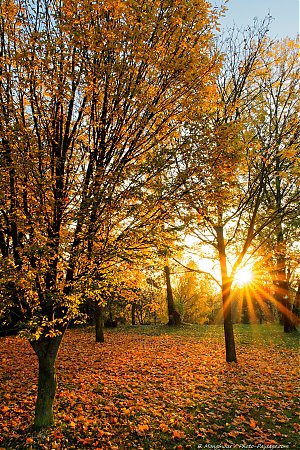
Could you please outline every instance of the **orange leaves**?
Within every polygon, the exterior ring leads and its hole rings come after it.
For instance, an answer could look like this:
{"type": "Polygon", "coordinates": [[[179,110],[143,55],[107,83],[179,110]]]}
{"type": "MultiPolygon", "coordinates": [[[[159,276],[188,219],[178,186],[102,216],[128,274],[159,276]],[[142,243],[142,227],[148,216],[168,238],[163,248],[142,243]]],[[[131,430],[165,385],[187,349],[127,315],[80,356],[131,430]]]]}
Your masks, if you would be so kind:
{"type": "Polygon", "coordinates": [[[185,437],[185,433],[183,431],[179,430],[174,430],[172,434],[172,437],[175,439],[183,439],[185,437]]]}
{"type": "Polygon", "coordinates": [[[139,424],[136,429],[137,434],[140,436],[144,435],[149,429],[149,426],[146,424],[139,424]]]}
{"type": "Polygon", "coordinates": [[[126,416],[130,416],[134,414],[134,408],[130,407],[131,408],[122,408],[122,413],[126,416]]]}
{"type": "Polygon", "coordinates": [[[300,427],[300,425],[297,423],[293,423],[293,426],[297,433],[299,431],[300,427]]]}
{"type": "Polygon", "coordinates": [[[169,426],[164,423],[160,423],[159,428],[162,432],[166,432],[165,433],[169,431],[169,426]]]}
{"type": "Polygon", "coordinates": [[[217,328],[207,329],[200,339],[189,332],[162,334],[162,328],[155,329],[156,336],[138,334],[138,327],[127,334],[117,330],[106,332],[106,340],[103,346],[95,346],[93,333],[77,330],[67,332],[57,362],[59,389],[55,404],[56,416],[56,425],[45,434],[45,440],[29,431],[36,392],[36,371],[25,370],[36,362],[28,344],[14,338],[0,339],[0,353],[5,361],[0,376],[1,385],[5,392],[5,398],[0,396],[0,447],[28,450],[34,446],[44,448],[51,444],[51,448],[59,450],[70,447],[95,449],[122,448],[148,448],[149,440],[154,449],[173,448],[179,450],[185,448],[197,448],[198,444],[225,445],[236,447],[243,445],[285,445],[288,441],[296,447],[299,428],[296,403],[290,395],[295,387],[298,374],[293,364],[297,353],[290,348],[285,348],[284,352],[278,351],[278,345],[257,348],[248,345],[240,350],[239,365],[232,367],[223,362],[223,338],[217,336],[217,328]],[[21,355],[25,373],[24,377],[18,370],[21,355]],[[267,367],[278,376],[271,380],[267,367]]]}
{"type": "Polygon", "coordinates": [[[244,416],[242,415],[241,414],[238,418],[243,422],[246,422],[246,420],[244,416]]]}

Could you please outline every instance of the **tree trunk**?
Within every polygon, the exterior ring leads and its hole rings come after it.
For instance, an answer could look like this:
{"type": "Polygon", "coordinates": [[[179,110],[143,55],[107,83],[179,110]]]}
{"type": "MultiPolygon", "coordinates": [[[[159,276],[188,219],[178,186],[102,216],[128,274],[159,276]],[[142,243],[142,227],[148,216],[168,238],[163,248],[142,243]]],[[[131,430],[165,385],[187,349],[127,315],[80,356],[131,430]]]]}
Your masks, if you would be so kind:
{"type": "Polygon", "coordinates": [[[242,299],[242,324],[249,324],[250,322],[249,312],[247,298],[245,294],[245,290],[243,288],[242,299]]]}
{"type": "Polygon", "coordinates": [[[222,225],[218,227],[216,227],[217,239],[220,265],[222,281],[222,299],[223,309],[224,327],[224,331],[226,354],[226,362],[237,362],[234,336],[232,319],[231,296],[231,287],[232,283],[228,276],[227,266],[227,262],[224,239],[223,229],[222,225]]]}
{"type": "Polygon", "coordinates": [[[289,287],[289,283],[287,275],[286,264],[286,245],[283,234],[282,223],[280,222],[277,227],[276,246],[276,258],[277,262],[276,273],[277,281],[275,284],[275,298],[278,303],[278,307],[280,310],[281,320],[284,328],[284,332],[288,333],[296,331],[295,321],[293,318],[292,307],[290,299],[289,287]]]}
{"type": "MultiPolygon", "coordinates": [[[[288,333],[296,330],[295,322],[293,319],[292,309],[289,292],[289,281],[287,273],[286,260],[286,243],[284,234],[283,217],[280,218],[276,228],[276,246],[275,250],[276,262],[276,273],[277,281],[275,285],[275,299],[277,300],[280,311],[281,321],[284,327],[284,332],[288,333]]],[[[276,168],[277,172],[276,181],[276,193],[275,195],[276,207],[278,211],[282,211],[282,202],[284,190],[282,186],[282,179],[280,174],[281,166],[281,159],[279,155],[276,158],[276,168]]]]}
{"type": "Polygon", "coordinates": [[[131,321],[133,326],[137,325],[136,324],[136,302],[134,302],[136,301],[132,302],[131,311],[131,321]]]}
{"type": "MultiPolygon", "coordinates": [[[[226,358],[226,362],[237,362],[235,346],[235,342],[233,328],[231,316],[232,315],[228,313],[228,309],[227,308],[227,313],[224,313],[224,332],[225,338],[226,358]]],[[[223,310],[225,309],[226,311],[226,307],[224,307],[224,301],[223,304],[223,310]]]]}
{"type": "Polygon", "coordinates": [[[295,316],[297,323],[299,323],[300,315],[300,280],[298,280],[298,286],[296,294],[295,301],[293,307],[293,312],[295,316]]]}
{"type": "Polygon", "coordinates": [[[104,327],[103,310],[101,306],[99,305],[97,301],[95,301],[95,326],[96,342],[101,343],[105,342],[104,341],[104,333],[103,329],[104,327]]]}
{"type": "Polygon", "coordinates": [[[55,364],[58,351],[63,335],[52,338],[48,337],[43,337],[36,341],[30,342],[38,358],[39,365],[38,388],[37,398],[35,408],[34,428],[37,430],[54,425],[53,406],[57,384],[56,379],[55,364]]]}
{"type": "Polygon", "coordinates": [[[234,336],[232,319],[231,302],[230,296],[231,294],[231,283],[227,281],[227,282],[222,280],[222,297],[223,309],[224,327],[224,331],[226,354],[226,362],[237,362],[234,336]]]}
{"type": "Polygon", "coordinates": [[[276,297],[282,306],[282,319],[284,330],[285,333],[289,333],[295,331],[296,331],[295,321],[293,318],[292,307],[289,294],[288,283],[287,281],[279,281],[277,287],[278,291],[276,297]]]}
{"type": "Polygon", "coordinates": [[[168,312],[169,320],[168,325],[175,326],[175,325],[179,325],[182,323],[180,315],[177,311],[175,307],[173,297],[171,284],[170,279],[170,270],[168,266],[165,266],[164,269],[166,278],[167,290],[167,298],[168,312]]]}

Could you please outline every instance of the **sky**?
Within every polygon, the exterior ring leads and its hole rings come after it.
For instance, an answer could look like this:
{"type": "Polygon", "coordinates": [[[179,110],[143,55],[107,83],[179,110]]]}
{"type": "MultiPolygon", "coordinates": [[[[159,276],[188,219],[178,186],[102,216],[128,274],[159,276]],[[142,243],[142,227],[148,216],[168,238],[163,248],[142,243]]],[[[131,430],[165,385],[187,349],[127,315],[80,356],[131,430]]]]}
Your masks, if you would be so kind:
{"type": "MultiPolygon", "coordinates": [[[[221,20],[221,28],[231,27],[234,23],[238,28],[253,24],[254,16],[261,20],[269,13],[274,19],[271,24],[269,30],[269,34],[272,38],[281,39],[287,36],[294,39],[299,32],[299,0],[229,0],[227,7],[226,17],[221,20]]],[[[214,0],[212,4],[220,4],[220,0],[214,0]]]]}

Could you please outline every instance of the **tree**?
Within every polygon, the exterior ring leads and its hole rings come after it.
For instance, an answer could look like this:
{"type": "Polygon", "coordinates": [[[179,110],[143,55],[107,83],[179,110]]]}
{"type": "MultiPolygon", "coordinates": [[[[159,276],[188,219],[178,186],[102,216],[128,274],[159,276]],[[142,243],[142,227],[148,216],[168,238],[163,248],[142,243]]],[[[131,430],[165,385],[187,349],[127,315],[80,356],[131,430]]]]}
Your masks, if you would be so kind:
{"type": "MultiPolygon", "coordinates": [[[[175,136],[195,99],[209,94],[209,89],[204,87],[214,67],[214,61],[209,54],[215,17],[210,12],[209,6],[204,0],[180,3],[170,0],[160,2],[78,1],[55,2],[50,0],[9,0],[1,2],[0,43],[0,157],[1,161],[0,196],[1,308],[15,307],[18,311],[23,336],[27,336],[39,360],[39,382],[34,424],[36,429],[53,424],[52,407],[56,389],[55,362],[61,341],[69,321],[78,315],[80,297],[76,293],[76,282],[91,268],[125,252],[127,243],[133,249],[139,246],[139,239],[152,208],[142,209],[146,193],[142,186],[153,179],[153,169],[160,172],[168,160],[169,143],[175,136]]],[[[155,198],[154,203],[159,210],[159,201],[155,198]]]]}
{"type": "Polygon", "coordinates": [[[276,218],[269,228],[269,232],[271,236],[269,250],[273,252],[275,263],[273,273],[275,291],[275,297],[282,315],[285,332],[295,331],[295,319],[292,313],[292,304],[290,296],[290,286],[288,262],[288,255],[289,249],[293,244],[293,236],[289,243],[289,236],[300,213],[299,208],[300,193],[299,186],[299,158],[300,154],[299,139],[300,134],[299,113],[299,73],[300,69],[299,60],[298,43],[290,40],[285,40],[275,44],[264,59],[261,76],[257,79],[261,92],[257,104],[251,112],[255,119],[253,125],[256,131],[263,156],[266,161],[266,177],[264,199],[264,203],[267,210],[276,212],[276,218]]]}
{"type": "Polygon", "coordinates": [[[197,271],[198,268],[196,263],[192,259],[186,264],[187,270],[182,271],[182,266],[180,266],[180,273],[182,274],[178,276],[174,289],[174,293],[175,303],[181,315],[183,322],[192,323],[201,323],[199,324],[207,323],[212,317],[214,299],[213,298],[213,288],[204,274],[198,274],[197,271]]]}
{"type": "Polygon", "coordinates": [[[172,326],[176,325],[180,325],[182,321],[180,315],[175,306],[172,287],[171,283],[170,272],[170,268],[167,264],[166,266],[165,264],[164,269],[166,281],[167,295],[168,316],[169,318],[168,325],[172,326]]]}
{"type": "Polygon", "coordinates": [[[259,94],[259,88],[252,82],[259,73],[260,60],[266,49],[266,37],[269,19],[260,24],[256,24],[242,35],[234,30],[224,42],[224,60],[223,67],[216,81],[217,100],[212,100],[210,114],[205,113],[187,128],[185,140],[190,152],[178,156],[178,169],[186,180],[183,199],[178,208],[178,216],[187,226],[187,231],[197,237],[201,243],[212,247],[219,262],[223,306],[224,330],[227,362],[237,362],[231,310],[232,294],[232,285],[235,273],[243,261],[254,239],[269,222],[270,217],[256,228],[261,206],[264,187],[265,167],[263,162],[253,170],[258,157],[254,133],[247,129],[248,111],[259,94]]]}

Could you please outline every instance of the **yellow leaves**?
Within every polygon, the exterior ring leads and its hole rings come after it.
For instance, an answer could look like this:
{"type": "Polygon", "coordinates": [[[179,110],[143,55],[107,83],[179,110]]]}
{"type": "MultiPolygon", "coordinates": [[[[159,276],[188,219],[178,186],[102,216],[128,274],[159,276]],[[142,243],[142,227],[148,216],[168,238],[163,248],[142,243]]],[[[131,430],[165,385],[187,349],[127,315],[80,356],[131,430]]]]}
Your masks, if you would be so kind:
{"type": "Polygon", "coordinates": [[[60,332],[56,330],[52,329],[50,329],[48,333],[45,334],[46,337],[54,338],[56,336],[60,334],[60,332]]]}
{"type": "Polygon", "coordinates": [[[171,21],[171,25],[175,26],[178,25],[180,26],[182,23],[183,22],[181,17],[173,17],[171,21]]]}
{"type": "MultiPolygon", "coordinates": [[[[16,104],[15,110],[22,110],[25,118],[11,117],[14,121],[22,123],[22,129],[15,129],[12,139],[17,150],[16,154],[24,155],[24,146],[30,148],[31,155],[22,166],[29,175],[26,202],[28,206],[27,225],[32,221],[32,230],[22,229],[23,238],[35,242],[30,248],[30,256],[26,263],[39,266],[32,277],[19,277],[19,288],[26,291],[28,305],[34,309],[42,297],[37,295],[37,284],[43,292],[50,268],[56,266],[55,259],[59,259],[55,288],[63,292],[63,281],[66,273],[74,236],[73,231],[78,217],[83,217],[87,229],[92,203],[85,207],[82,197],[84,175],[79,175],[79,166],[87,167],[88,152],[93,143],[98,142],[97,131],[107,129],[106,143],[118,143],[121,153],[127,147],[140,149],[132,157],[139,168],[141,147],[146,154],[147,148],[169,139],[172,128],[186,121],[186,114],[193,104],[189,96],[199,99],[200,88],[195,84],[195,75],[201,78],[201,72],[207,72],[208,63],[198,56],[200,48],[205,54],[207,47],[205,1],[196,2],[203,7],[203,14],[190,2],[183,2],[180,6],[185,25],[190,31],[189,36],[181,34],[180,26],[183,22],[170,1],[167,7],[162,7],[159,1],[153,8],[153,2],[91,1],[83,0],[73,2],[69,0],[62,2],[53,2],[49,11],[49,28],[41,25],[45,19],[43,9],[35,11],[39,32],[34,31],[24,22],[24,42],[15,42],[16,52],[21,77],[15,77],[11,90],[16,104]],[[53,225],[53,229],[59,225],[50,223],[64,212],[56,250],[47,238],[53,225]],[[67,164],[58,172],[58,159],[53,157],[53,148],[65,148],[67,164]],[[95,123],[91,116],[101,116],[102,105],[108,116],[90,133],[95,123]],[[55,186],[63,183],[66,196],[60,196],[55,186]],[[166,24],[170,22],[177,26],[175,38],[166,24]],[[46,236],[46,242],[41,246],[41,238],[36,239],[36,233],[46,236]],[[103,79],[109,80],[107,91],[103,79]],[[74,131],[72,138],[68,132],[68,128],[74,131]],[[26,97],[24,101],[18,101],[18,97],[26,97]],[[103,128],[104,121],[111,125],[103,128]],[[94,142],[90,140],[91,135],[95,136],[94,142]],[[108,105],[103,103],[105,97],[108,105]]],[[[32,323],[31,338],[38,339],[43,332],[50,337],[55,337],[55,327],[32,323]]],[[[46,302],[71,307],[78,302],[76,296],[50,297],[46,302]]],[[[98,302],[103,301],[103,285],[87,288],[87,294],[98,302]]],[[[13,19],[15,10],[14,1],[1,2],[2,13],[13,19]]],[[[111,180],[107,176],[108,191],[114,191],[115,171],[111,167],[111,180]]],[[[24,2],[24,13],[19,17],[25,21],[31,13],[25,9],[31,7],[31,2],[24,2]]],[[[121,192],[116,196],[119,207],[126,195],[121,192]]],[[[101,219],[112,212],[104,204],[101,219]]],[[[26,222],[26,216],[20,208],[19,218],[21,223],[26,222]]],[[[17,182],[21,185],[25,178],[19,169],[17,182]]],[[[82,236],[78,236],[77,250],[81,249],[82,236]]],[[[126,174],[127,179],[132,177],[131,165],[126,174]]],[[[80,254],[80,264],[74,263],[76,270],[83,261],[80,254]]],[[[17,203],[26,203],[20,195],[17,203]]],[[[115,178],[121,178],[122,173],[118,172],[115,178]]],[[[109,295],[111,289],[107,288],[104,293],[109,295]]],[[[118,249],[113,249],[111,253],[117,253],[118,249]]]]}
{"type": "Polygon", "coordinates": [[[13,22],[17,13],[18,13],[18,8],[15,1],[10,0],[5,0],[7,1],[1,1],[0,6],[0,13],[3,18],[4,21],[5,19],[10,22],[13,22]]]}
{"type": "Polygon", "coordinates": [[[286,43],[287,43],[288,48],[291,49],[295,48],[295,47],[299,49],[299,42],[295,41],[297,40],[287,39],[286,43]]]}
{"type": "Polygon", "coordinates": [[[132,415],[133,412],[131,408],[124,408],[123,407],[122,412],[125,416],[129,416],[132,415]]]}

